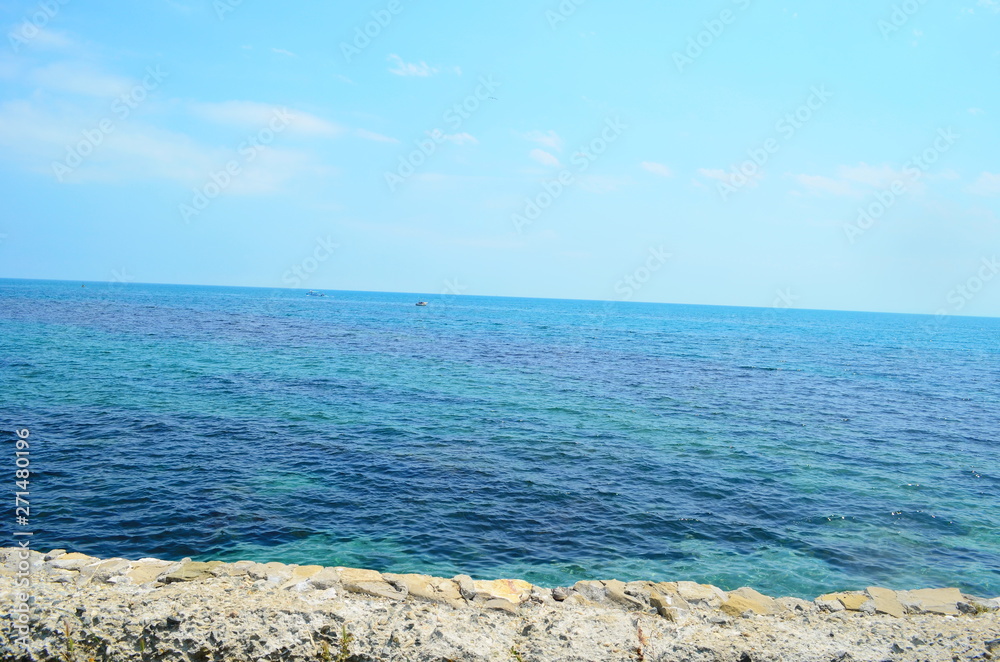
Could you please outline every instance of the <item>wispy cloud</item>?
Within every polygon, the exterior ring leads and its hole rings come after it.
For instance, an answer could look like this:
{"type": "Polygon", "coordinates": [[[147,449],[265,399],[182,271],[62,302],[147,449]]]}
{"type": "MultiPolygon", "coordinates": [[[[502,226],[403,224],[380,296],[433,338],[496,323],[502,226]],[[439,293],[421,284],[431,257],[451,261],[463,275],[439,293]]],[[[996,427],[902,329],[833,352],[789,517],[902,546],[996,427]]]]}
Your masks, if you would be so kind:
{"type": "Polygon", "coordinates": [[[827,194],[841,196],[852,195],[855,193],[849,182],[840,179],[819,175],[798,174],[793,177],[799,185],[809,193],[815,195],[827,194]]]}
{"type": "MultiPolygon", "coordinates": [[[[96,182],[118,184],[142,180],[165,180],[189,186],[198,184],[229,161],[239,156],[234,149],[203,145],[185,134],[135,122],[119,124],[114,132],[106,136],[94,154],[62,179],[68,183],[96,182]]],[[[0,144],[6,149],[0,150],[0,158],[16,161],[28,170],[53,177],[52,161],[63,157],[68,147],[80,142],[79,121],[73,112],[54,113],[36,103],[22,100],[0,104],[0,144]]],[[[311,154],[298,150],[258,146],[255,160],[242,163],[242,172],[226,190],[226,194],[254,195],[278,192],[288,182],[310,175],[330,176],[333,171],[323,165],[311,154]]]]}
{"type": "Polygon", "coordinates": [[[968,192],[978,195],[987,196],[993,196],[1000,195],[1000,173],[983,172],[972,185],[967,188],[968,192]]]}
{"type": "Polygon", "coordinates": [[[357,137],[378,142],[393,143],[399,143],[400,141],[394,138],[363,129],[356,129],[354,132],[357,137]]]}
{"type": "Polygon", "coordinates": [[[673,171],[666,165],[656,162],[645,161],[640,164],[642,168],[651,173],[668,178],[673,176],[673,171]]]}
{"type": "Polygon", "coordinates": [[[526,140],[540,144],[543,146],[556,151],[561,152],[563,148],[563,140],[553,129],[546,132],[536,130],[524,133],[515,134],[526,140]]]}
{"type": "Polygon", "coordinates": [[[412,76],[425,77],[433,75],[437,73],[438,69],[432,67],[422,60],[420,63],[408,63],[402,60],[402,58],[395,54],[390,54],[387,59],[390,62],[394,63],[395,67],[388,70],[392,73],[401,76],[412,76]]]}
{"type": "Polygon", "coordinates": [[[475,137],[468,133],[464,132],[456,134],[443,134],[440,139],[446,141],[459,145],[467,144],[478,144],[479,142],[475,137]]]}
{"type": "Polygon", "coordinates": [[[284,49],[272,47],[270,50],[274,53],[290,57],[299,57],[294,53],[284,49]]]}
{"type": "Polygon", "coordinates": [[[131,79],[101,72],[85,64],[72,62],[57,62],[31,71],[28,76],[30,82],[38,86],[52,91],[67,92],[87,96],[112,98],[123,93],[136,83],[131,79]]]}
{"type": "Polygon", "coordinates": [[[344,132],[343,127],[306,112],[286,108],[282,106],[249,101],[234,101],[207,103],[192,103],[189,108],[196,115],[208,120],[229,125],[237,125],[249,128],[264,128],[275,116],[288,117],[288,132],[330,137],[339,135],[344,132]]]}
{"type": "Polygon", "coordinates": [[[543,165],[553,167],[558,167],[560,163],[559,159],[552,154],[542,149],[537,148],[530,151],[529,154],[530,158],[543,165]]]}
{"type": "Polygon", "coordinates": [[[731,186],[756,187],[764,177],[763,172],[759,170],[755,175],[747,179],[745,183],[734,179],[734,173],[719,169],[713,169],[699,168],[696,173],[705,178],[721,182],[731,186]]]}

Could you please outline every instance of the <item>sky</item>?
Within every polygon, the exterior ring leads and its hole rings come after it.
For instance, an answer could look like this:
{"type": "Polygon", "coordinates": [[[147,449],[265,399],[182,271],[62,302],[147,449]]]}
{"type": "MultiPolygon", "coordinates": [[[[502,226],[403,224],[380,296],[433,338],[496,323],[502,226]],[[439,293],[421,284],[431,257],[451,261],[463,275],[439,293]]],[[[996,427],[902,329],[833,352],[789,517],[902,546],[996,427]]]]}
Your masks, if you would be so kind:
{"type": "Polygon", "coordinates": [[[128,6],[100,0],[0,1],[0,196],[0,277],[438,293],[1000,316],[1000,39],[1000,0],[804,1],[510,0],[504,3],[398,0],[268,3],[257,0],[137,0],[128,6]]]}

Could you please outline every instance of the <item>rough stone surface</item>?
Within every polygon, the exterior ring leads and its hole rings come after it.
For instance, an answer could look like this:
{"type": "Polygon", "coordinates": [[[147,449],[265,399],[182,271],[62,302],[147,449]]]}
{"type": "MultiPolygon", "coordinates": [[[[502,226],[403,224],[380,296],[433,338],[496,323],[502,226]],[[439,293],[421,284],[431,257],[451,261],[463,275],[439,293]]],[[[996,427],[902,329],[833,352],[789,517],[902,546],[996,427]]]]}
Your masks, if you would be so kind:
{"type": "Polygon", "coordinates": [[[190,581],[194,581],[214,576],[211,570],[221,563],[216,561],[210,562],[194,562],[190,561],[185,563],[178,569],[167,573],[163,576],[161,581],[165,583],[190,581]]]}
{"type": "Polygon", "coordinates": [[[685,581],[676,582],[677,592],[687,603],[698,605],[704,605],[712,607],[719,607],[727,598],[726,593],[717,587],[714,586],[685,581]]]}
{"type": "Polygon", "coordinates": [[[532,585],[528,582],[522,580],[502,579],[488,581],[474,581],[473,583],[477,596],[480,595],[488,596],[489,599],[503,599],[516,604],[526,601],[530,596],[532,585]]]}
{"type": "Polygon", "coordinates": [[[732,616],[739,616],[748,611],[758,614],[765,615],[774,613],[779,609],[775,599],[763,595],[750,587],[743,587],[729,592],[727,599],[719,606],[722,611],[732,616]]]}
{"type": "MultiPolygon", "coordinates": [[[[399,575],[359,569],[250,563],[225,564],[70,557],[63,562],[84,561],[77,569],[56,566],[66,556],[33,555],[29,638],[17,642],[9,621],[0,631],[0,660],[15,662],[121,662],[310,662],[322,660],[415,662],[419,661],[658,662],[981,662],[1000,657],[1000,611],[995,600],[957,594],[953,588],[895,592],[879,588],[821,596],[840,610],[827,612],[800,598],[769,598],[748,587],[730,591],[688,582],[589,582],[579,586],[601,603],[574,589],[544,589],[519,580],[446,579],[413,574],[399,575]],[[342,632],[348,632],[347,656],[339,656],[342,632]],[[858,610],[844,608],[863,598],[858,610]]],[[[0,610],[10,615],[18,592],[16,550],[0,549],[0,610]]]]}
{"type": "Polygon", "coordinates": [[[888,589],[877,587],[869,587],[865,590],[872,599],[876,613],[883,614],[887,614],[898,618],[904,616],[904,610],[895,592],[888,589]]]}
{"type": "Polygon", "coordinates": [[[933,613],[945,615],[955,615],[959,614],[958,603],[964,600],[960,590],[956,588],[942,588],[940,589],[923,589],[898,592],[898,599],[906,611],[912,613],[933,613]]]}

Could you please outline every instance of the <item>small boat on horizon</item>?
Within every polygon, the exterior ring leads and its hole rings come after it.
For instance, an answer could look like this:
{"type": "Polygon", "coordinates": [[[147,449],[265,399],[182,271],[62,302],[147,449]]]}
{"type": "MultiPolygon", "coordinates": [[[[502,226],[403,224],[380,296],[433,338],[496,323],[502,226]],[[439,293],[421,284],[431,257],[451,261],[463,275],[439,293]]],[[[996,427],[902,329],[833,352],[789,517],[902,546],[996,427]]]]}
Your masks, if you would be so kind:
{"type": "Polygon", "coordinates": [[[419,306],[426,306],[429,304],[425,301],[419,301],[414,305],[419,306]]]}
{"type": "Polygon", "coordinates": [[[313,290],[311,290],[307,292],[307,296],[324,297],[328,296],[324,293],[317,292],[313,290]]]}

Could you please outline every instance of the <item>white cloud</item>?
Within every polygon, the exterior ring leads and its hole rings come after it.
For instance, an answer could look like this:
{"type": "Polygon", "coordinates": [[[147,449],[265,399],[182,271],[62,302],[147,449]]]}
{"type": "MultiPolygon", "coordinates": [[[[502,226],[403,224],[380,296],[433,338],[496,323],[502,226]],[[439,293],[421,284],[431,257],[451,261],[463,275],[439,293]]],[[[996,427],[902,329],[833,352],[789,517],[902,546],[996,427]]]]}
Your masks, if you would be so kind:
{"type": "Polygon", "coordinates": [[[794,176],[795,180],[809,193],[816,195],[822,194],[841,195],[854,195],[855,193],[849,182],[839,179],[818,175],[799,174],[794,176]]]}
{"type": "Polygon", "coordinates": [[[560,165],[559,159],[550,153],[537,148],[530,151],[529,155],[532,159],[541,164],[546,166],[557,167],[560,165]]]}
{"type": "Polygon", "coordinates": [[[290,57],[299,57],[294,53],[284,49],[271,47],[270,51],[274,53],[290,57]]]}
{"type": "Polygon", "coordinates": [[[663,164],[655,162],[644,161],[640,164],[642,168],[651,173],[664,177],[673,177],[673,171],[667,166],[663,164]]]}
{"type": "Polygon", "coordinates": [[[28,76],[30,82],[48,90],[98,97],[115,97],[124,93],[137,83],[127,78],[99,72],[85,64],[69,62],[58,62],[31,71],[28,76]]]}
{"type": "Polygon", "coordinates": [[[331,137],[343,133],[344,128],[314,115],[305,112],[288,109],[282,106],[248,101],[228,101],[215,103],[192,103],[189,108],[196,115],[208,120],[229,125],[237,125],[249,128],[264,128],[276,117],[288,120],[287,130],[294,133],[331,137]]]}
{"type": "Polygon", "coordinates": [[[23,34],[21,30],[14,30],[13,33],[25,41],[29,47],[38,48],[45,50],[66,50],[77,45],[75,42],[63,32],[58,32],[42,28],[37,28],[37,31],[33,31],[30,38],[23,34]]]}
{"type": "Polygon", "coordinates": [[[840,166],[837,173],[841,178],[875,188],[883,188],[889,186],[896,181],[907,181],[911,179],[902,171],[893,168],[887,164],[878,167],[862,162],[855,166],[840,166]]]}
{"type": "Polygon", "coordinates": [[[440,139],[446,141],[451,142],[458,145],[462,145],[467,143],[474,144],[478,144],[478,140],[470,134],[464,132],[457,134],[445,134],[441,135],[440,139]]]}
{"type": "Polygon", "coordinates": [[[394,74],[401,76],[413,76],[426,77],[437,73],[438,69],[429,66],[426,62],[422,61],[418,64],[414,63],[406,63],[397,54],[390,54],[386,60],[395,63],[395,68],[390,68],[389,71],[394,74]]]}
{"type": "Polygon", "coordinates": [[[996,0],[978,0],[978,6],[991,10],[995,13],[1000,13],[1000,1],[996,0]]]}
{"type": "Polygon", "coordinates": [[[361,138],[378,142],[395,143],[399,143],[400,141],[394,138],[373,132],[363,129],[356,129],[354,133],[361,138]]]}
{"type": "MultiPolygon", "coordinates": [[[[228,161],[235,160],[241,165],[241,172],[225,190],[226,195],[255,195],[280,191],[285,183],[311,174],[329,176],[331,170],[318,162],[311,154],[296,150],[259,147],[252,162],[237,151],[235,145],[225,148],[204,145],[184,134],[130,121],[122,122],[112,119],[115,131],[104,136],[97,146],[88,144],[86,158],[69,173],[62,173],[62,181],[69,183],[99,182],[116,184],[140,180],[164,180],[190,187],[204,184],[213,173],[223,169],[228,161]]],[[[65,162],[68,151],[85,142],[82,129],[90,129],[94,134],[93,126],[81,127],[75,108],[66,108],[57,113],[30,101],[20,100],[0,104],[0,159],[13,161],[27,170],[57,179],[53,163],[65,162]]]]}
{"type": "Polygon", "coordinates": [[[579,175],[577,187],[590,193],[601,194],[613,193],[619,190],[631,181],[628,178],[622,177],[599,175],[579,175]]]}
{"type": "Polygon", "coordinates": [[[742,178],[735,178],[734,173],[720,169],[711,169],[699,168],[696,172],[704,178],[715,180],[737,188],[747,187],[752,188],[758,186],[760,181],[764,178],[763,172],[759,170],[751,177],[743,179],[742,178]]]}
{"type": "Polygon", "coordinates": [[[981,108],[976,107],[968,108],[968,112],[973,115],[980,115],[985,113],[985,111],[981,108]]]}
{"type": "Polygon", "coordinates": [[[533,142],[535,142],[551,149],[561,152],[563,148],[563,140],[553,129],[546,132],[536,130],[521,134],[516,134],[524,139],[533,142]]]}
{"type": "Polygon", "coordinates": [[[967,188],[967,191],[976,195],[991,196],[1000,195],[1000,173],[992,173],[984,171],[972,185],[967,188]]]}

